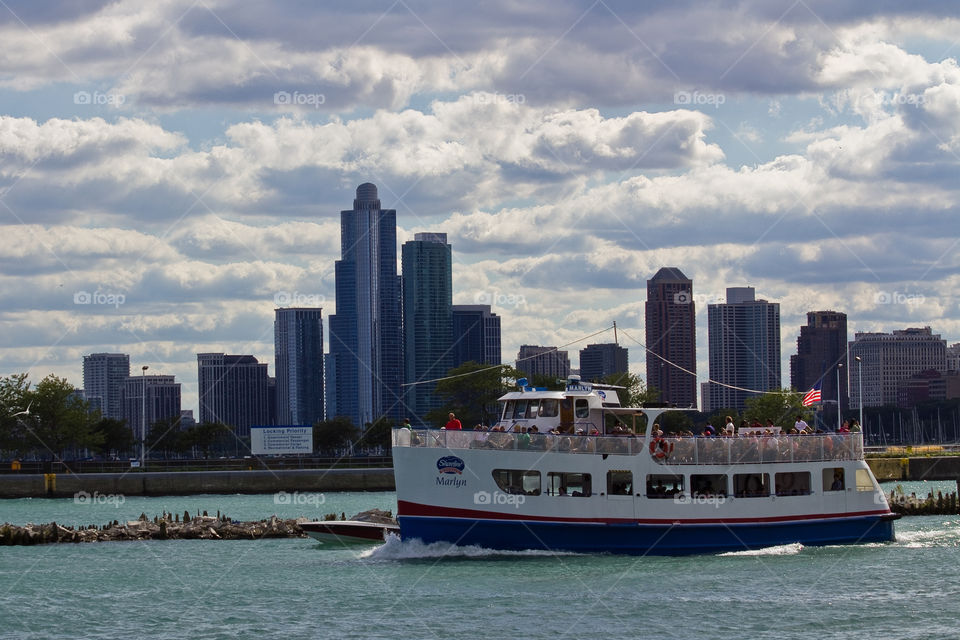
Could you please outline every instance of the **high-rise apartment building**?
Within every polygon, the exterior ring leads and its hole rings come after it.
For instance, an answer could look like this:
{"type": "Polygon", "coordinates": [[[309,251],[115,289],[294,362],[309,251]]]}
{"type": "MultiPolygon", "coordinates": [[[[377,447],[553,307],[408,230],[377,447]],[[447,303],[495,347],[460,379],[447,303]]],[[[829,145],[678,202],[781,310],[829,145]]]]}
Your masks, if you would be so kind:
{"type": "Polygon", "coordinates": [[[711,381],[709,406],[714,410],[729,408],[739,410],[745,408],[746,399],[767,391],[781,389],[780,332],[779,304],[756,299],[753,287],[727,288],[727,303],[708,305],[708,333],[709,369],[711,381]]]}
{"type": "Polygon", "coordinates": [[[922,372],[931,370],[943,374],[947,371],[947,352],[946,341],[938,334],[933,334],[930,327],[896,330],[891,333],[874,333],[858,332],[849,344],[850,374],[850,406],[855,409],[861,406],[860,390],[862,389],[862,403],[865,408],[898,404],[898,386],[900,382],[922,372]]]}
{"type": "Polygon", "coordinates": [[[404,376],[401,318],[401,281],[397,274],[396,211],[381,209],[376,186],[366,182],[357,188],[353,209],[341,211],[341,259],[335,262],[336,290],[336,314],[330,316],[330,354],[334,356],[335,405],[337,414],[348,417],[360,427],[383,416],[398,420],[403,414],[402,381],[404,376]]]}
{"type": "Polygon", "coordinates": [[[148,435],[151,426],[158,422],[169,420],[178,420],[181,416],[181,386],[172,375],[137,375],[127,377],[123,384],[123,417],[135,435],[139,440],[142,428],[148,435]],[[146,420],[142,420],[145,414],[146,420]]]}
{"type": "Polygon", "coordinates": [[[833,311],[812,311],[807,313],[807,325],[800,327],[800,334],[797,340],[797,354],[790,357],[791,385],[797,392],[804,392],[812,388],[816,382],[821,381],[821,396],[825,406],[835,403],[839,397],[842,409],[849,408],[847,384],[848,377],[847,362],[847,317],[844,313],[833,311]]]}
{"type": "Polygon", "coordinates": [[[221,423],[234,427],[237,436],[246,437],[250,435],[250,427],[256,425],[268,425],[274,422],[270,413],[268,367],[267,363],[260,363],[253,355],[229,355],[222,353],[200,353],[198,357],[199,419],[201,423],[221,423]]]}
{"type": "Polygon", "coordinates": [[[692,280],[688,278],[676,267],[663,267],[647,283],[647,299],[645,307],[645,329],[647,353],[646,358],[647,386],[660,392],[659,401],[669,403],[679,407],[697,407],[695,308],[693,297],[692,280]]]}
{"type": "Polygon", "coordinates": [[[417,425],[425,425],[427,412],[441,407],[440,401],[434,394],[436,383],[423,381],[444,377],[453,366],[452,271],[452,252],[445,233],[417,233],[414,240],[404,243],[401,254],[402,274],[404,351],[405,378],[406,384],[404,398],[407,416],[417,425]]]}
{"type": "Polygon", "coordinates": [[[276,405],[277,423],[281,425],[312,425],[324,419],[324,379],[322,310],[318,308],[280,308],[275,310],[274,336],[275,340],[276,405]]]}
{"type": "Polygon", "coordinates": [[[453,323],[453,367],[472,361],[481,364],[496,365],[501,363],[501,318],[491,311],[491,305],[453,305],[452,319],[453,323]]]}
{"type": "Polygon", "coordinates": [[[570,374],[570,363],[567,351],[558,351],[557,347],[547,346],[521,345],[515,365],[517,369],[523,372],[528,376],[540,375],[560,379],[567,379],[570,374]]]}
{"type": "Polygon", "coordinates": [[[609,375],[628,372],[628,350],[615,343],[605,343],[603,344],[590,344],[580,351],[580,375],[582,380],[598,382],[609,375]]]}
{"type": "Polygon", "coordinates": [[[84,394],[91,404],[99,406],[103,417],[119,420],[123,420],[123,388],[125,380],[130,376],[129,355],[117,353],[96,353],[83,357],[84,394]]]}

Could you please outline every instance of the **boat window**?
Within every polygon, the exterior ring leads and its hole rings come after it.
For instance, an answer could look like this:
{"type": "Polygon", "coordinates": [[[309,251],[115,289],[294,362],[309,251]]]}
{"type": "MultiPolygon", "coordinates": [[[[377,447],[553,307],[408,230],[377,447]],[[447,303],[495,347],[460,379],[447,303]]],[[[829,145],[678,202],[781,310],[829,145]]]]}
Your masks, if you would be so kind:
{"type": "Polygon", "coordinates": [[[575,400],[575,413],[576,417],[581,419],[589,417],[589,404],[587,398],[579,398],[575,400]]]}
{"type": "Polygon", "coordinates": [[[515,400],[510,400],[506,402],[502,417],[503,420],[507,420],[511,419],[514,411],[515,405],[515,400]]]}
{"type": "Polygon", "coordinates": [[[756,473],[752,474],[734,474],[733,478],[734,488],[734,496],[738,498],[761,497],[766,497],[770,495],[770,489],[769,474],[761,473],[756,473]]]}
{"type": "Polygon", "coordinates": [[[875,491],[876,489],[873,479],[869,470],[867,469],[856,469],[856,485],[857,491],[875,491]]]}
{"type": "Polygon", "coordinates": [[[633,485],[632,476],[632,472],[628,470],[610,470],[607,474],[607,491],[608,495],[632,495],[632,489],[633,485]]]}
{"type": "Polygon", "coordinates": [[[715,497],[727,495],[727,476],[724,474],[703,474],[699,475],[691,475],[691,487],[693,496],[715,497]]]}
{"type": "Polygon", "coordinates": [[[646,485],[646,496],[649,498],[661,499],[659,498],[671,498],[678,494],[683,493],[684,486],[683,481],[684,479],[682,475],[659,474],[651,474],[647,476],[646,485]]]}
{"type": "Polygon", "coordinates": [[[538,403],[535,399],[529,402],[529,403],[526,415],[526,419],[536,419],[538,410],[538,403]]]}
{"type": "Polygon", "coordinates": [[[555,417],[559,415],[559,401],[556,399],[543,399],[540,404],[540,412],[539,410],[540,417],[555,417]]]}
{"type": "Polygon", "coordinates": [[[528,470],[494,469],[492,473],[495,482],[501,491],[507,494],[524,495],[540,495],[541,491],[541,475],[539,471],[528,470]]]}
{"type": "Polygon", "coordinates": [[[822,471],[822,477],[823,489],[825,492],[830,491],[843,491],[845,488],[845,477],[844,470],[841,466],[836,468],[824,468],[822,471]]]}
{"type": "Polygon", "coordinates": [[[776,494],[779,496],[806,495],[810,493],[810,472],[783,472],[775,474],[776,494]]]}
{"type": "Polygon", "coordinates": [[[588,497],[592,494],[592,490],[591,475],[582,473],[554,472],[548,473],[548,486],[547,491],[548,495],[559,496],[588,497]]]}
{"type": "Polygon", "coordinates": [[[512,419],[516,420],[523,419],[526,411],[527,405],[527,400],[517,400],[512,417],[512,419]]]}

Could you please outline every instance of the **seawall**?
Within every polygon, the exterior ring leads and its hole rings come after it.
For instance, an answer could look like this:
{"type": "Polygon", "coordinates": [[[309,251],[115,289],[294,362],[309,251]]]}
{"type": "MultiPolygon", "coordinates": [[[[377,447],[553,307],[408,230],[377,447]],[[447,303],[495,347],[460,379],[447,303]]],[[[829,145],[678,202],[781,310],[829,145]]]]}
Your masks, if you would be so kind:
{"type": "Polygon", "coordinates": [[[184,495],[209,493],[214,494],[295,492],[376,491],[391,491],[395,489],[393,468],[366,468],[362,469],[317,469],[313,470],[158,472],[60,474],[0,474],[0,498],[49,497],[73,497],[80,492],[134,496],[184,495]]]}
{"type": "Polygon", "coordinates": [[[960,456],[948,457],[874,458],[865,459],[878,481],[956,480],[960,482],[960,456]]]}

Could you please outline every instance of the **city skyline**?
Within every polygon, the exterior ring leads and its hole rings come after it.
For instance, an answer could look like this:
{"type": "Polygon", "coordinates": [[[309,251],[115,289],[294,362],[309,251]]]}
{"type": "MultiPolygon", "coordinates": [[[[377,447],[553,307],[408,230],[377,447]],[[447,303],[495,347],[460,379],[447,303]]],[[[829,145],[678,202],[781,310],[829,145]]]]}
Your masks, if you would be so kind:
{"type": "MultiPolygon", "coordinates": [[[[339,258],[339,212],[357,184],[376,182],[385,205],[397,211],[397,246],[424,230],[443,230],[453,246],[453,304],[489,304],[503,321],[502,353],[515,354],[521,344],[563,345],[616,322],[626,336],[643,339],[643,283],[663,265],[675,265],[694,281],[698,326],[706,326],[706,308],[729,286],[750,285],[781,306],[783,372],[807,310],[835,308],[848,314],[850,334],[931,325],[951,343],[960,339],[956,227],[960,190],[953,177],[960,162],[960,74],[954,40],[960,20],[949,6],[807,3],[776,10],[751,0],[718,6],[639,4],[483,5],[470,25],[444,6],[417,2],[355,8],[300,3],[274,12],[229,0],[214,6],[111,4],[8,6],[1,24],[7,62],[0,83],[0,214],[10,233],[0,255],[4,332],[0,344],[1,373],[30,372],[34,381],[51,372],[82,386],[76,362],[87,352],[119,352],[183,381],[184,406],[198,407],[195,353],[244,353],[271,362],[275,306],[318,306],[335,315],[334,262],[339,258]]],[[[697,372],[707,372],[707,337],[697,332],[697,372]]],[[[644,376],[644,357],[633,357],[630,372],[644,376]]]]}

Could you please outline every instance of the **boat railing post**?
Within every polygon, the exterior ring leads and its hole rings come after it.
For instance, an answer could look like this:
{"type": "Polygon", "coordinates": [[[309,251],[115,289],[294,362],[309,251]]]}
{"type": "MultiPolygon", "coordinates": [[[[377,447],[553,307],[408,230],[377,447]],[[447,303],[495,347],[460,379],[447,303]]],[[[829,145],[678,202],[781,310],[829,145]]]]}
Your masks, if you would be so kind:
{"type": "Polygon", "coordinates": [[[726,449],[727,457],[726,464],[729,465],[732,463],[732,452],[733,438],[727,437],[729,438],[725,438],[726,442],[726,449]]]}

